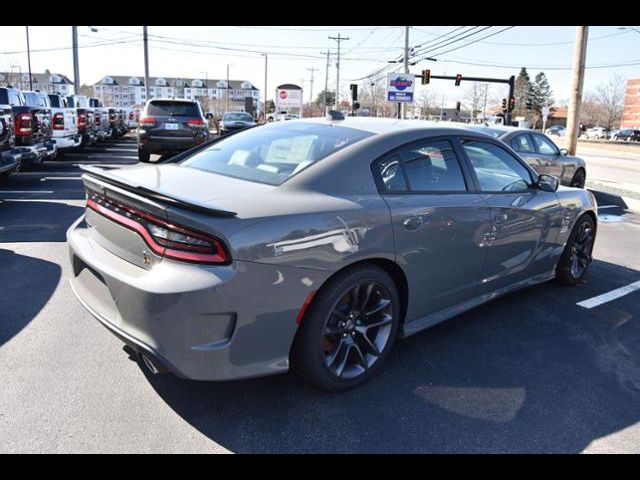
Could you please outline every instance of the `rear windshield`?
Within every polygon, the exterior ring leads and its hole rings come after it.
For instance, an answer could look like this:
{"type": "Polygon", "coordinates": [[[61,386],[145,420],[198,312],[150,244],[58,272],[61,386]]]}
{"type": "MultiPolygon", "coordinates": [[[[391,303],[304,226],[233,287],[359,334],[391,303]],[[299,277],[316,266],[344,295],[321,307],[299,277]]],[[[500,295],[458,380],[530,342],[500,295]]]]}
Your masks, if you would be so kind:
{"type": "Polygon", "coordinates": [[[300,122],[295,125],[287,122],[251,128],[221,140],[183,161],[182,166],[256,182],[279,185],[292,176],[333,153],[372,135],[370,132],[339,126],[300,122]]]}
{"type": "Polygon", "coordinates": [[[147,116],[177,116],[200,117],[200,111],[197,105],[198,104],[185,102],[159,101],[151,101],[147,108],[147,116]]]}
{"type": "Polygon", "coordinates": [[[38,93],[30,92],[24,92],[23,94],[25,98],[26,105],[32,107],[48,107],[48,97],[44,95],[39,95],[38,93]]]}
{"type": "Polygon", "coordinates": [[[243,113],[228,113],[223,116],[223,121],[252,121],[253,119],[249,114],[243,113]]]}
{"type": "Polygon", "coordinates": [[[66,100],[65,98],[58,95],[49,95],[49,99],[52,107],[55,108],[66,108],[67,106],[66,100]]]}

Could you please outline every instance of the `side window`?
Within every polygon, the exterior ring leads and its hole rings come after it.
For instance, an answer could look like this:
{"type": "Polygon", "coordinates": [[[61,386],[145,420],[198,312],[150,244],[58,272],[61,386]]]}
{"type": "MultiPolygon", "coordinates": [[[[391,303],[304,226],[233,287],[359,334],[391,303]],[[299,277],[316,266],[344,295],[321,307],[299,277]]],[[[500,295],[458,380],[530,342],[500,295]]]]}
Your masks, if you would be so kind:
{"type": "Polygon", "coordinates": [[[545,137],[541,135],[535,134],[537,135],[533,135],[535,142],[539,152],[543,154],[556,155],[558,154],[558,150],[555,145],[555,144],[545,137]]]}
{"type": "Polygon", "coordinates": [[[522,134],[515,137],[511,142],[511,146],[515,151],[525,153],[534,153],[535,149],[531,143],[529,135],[522,134]]]}
{"type": "Polygon", "coordinates": [[[479,181],[481,190],[487,192],[502,192],[527,191],[532,181],[529,170],[507,151],[495,144],[483,141],[465,140],[462,144],[479,181]]]}
{"type": "Polygon", "coordinates": [[[399,162],[407,183],[406,187],[409,192],[436,192],[440,191],[465,192],[466,186],[460,165],[449,141],[443,140],[416,142],[401,148],[395,152],[395,156],[399,162]]]}

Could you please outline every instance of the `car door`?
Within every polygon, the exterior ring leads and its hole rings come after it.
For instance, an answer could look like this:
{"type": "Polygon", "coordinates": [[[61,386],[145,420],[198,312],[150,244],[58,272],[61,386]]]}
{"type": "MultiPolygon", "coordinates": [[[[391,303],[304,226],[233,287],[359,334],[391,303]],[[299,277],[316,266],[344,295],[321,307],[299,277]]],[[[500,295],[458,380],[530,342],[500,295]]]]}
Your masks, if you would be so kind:
{"type": "Polygon", "coordinates": [[[553,253],[557,231],[553,226],[560,216],[560,206],[555,193],[542,191],[535,186],[536,174],[526,167],[518,157],[496,142],[488,140],[462,139],[462,149],[481,195],[491,208],[492,230],[486,261],[482,273],[478,294],[486,294],[538,275],[545,274],[553,271],[556,257],[553,253]]]}
{"type": "Polygon", "coordinates": [[[382,157],[374,166],[380,191],[390,208],[398,262],[406,273],[410,290],[407,315],[408,322],[474,297],[486,253],[485,245],[491,226],[490,208],[481,195],[468,188],[470,175],[461,164],[450,139],[441,138],[424,140],[405,145],[382,157]]]}

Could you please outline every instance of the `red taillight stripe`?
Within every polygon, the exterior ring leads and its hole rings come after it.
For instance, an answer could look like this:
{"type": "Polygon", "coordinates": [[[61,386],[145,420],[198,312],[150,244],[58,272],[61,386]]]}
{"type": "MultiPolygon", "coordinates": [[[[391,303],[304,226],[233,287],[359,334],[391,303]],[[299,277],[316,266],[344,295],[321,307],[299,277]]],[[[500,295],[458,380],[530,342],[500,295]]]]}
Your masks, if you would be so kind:
{"type": "Polygon", "coordinates": [[[132,230],[142,237],[145,242],[157,255],[184,261],[199,263],[223,264],[228,263],[228,258],[220,242],[168,223],[154,217],[150,215],[133,208],[120,205],[117,206],[125,209],[132,213],[164,227],[171,227],[171,230],[208,241],[216,248],[217,254],[210,254],[180,251],[160,245],[143,225],[135,221],[109,209],[97,203],[91,199],[87,199],[87,207],[93,210],[103,216],[123,226],[132,230]]]}
{"type": "Polygon", "coordinates": [[[317,290],[309,293],[302,306],[299,312],[296,320],[296,324],[299,325],[304,317],[305,314],[310,305],[314,298],[317,292],[317,290]]]}

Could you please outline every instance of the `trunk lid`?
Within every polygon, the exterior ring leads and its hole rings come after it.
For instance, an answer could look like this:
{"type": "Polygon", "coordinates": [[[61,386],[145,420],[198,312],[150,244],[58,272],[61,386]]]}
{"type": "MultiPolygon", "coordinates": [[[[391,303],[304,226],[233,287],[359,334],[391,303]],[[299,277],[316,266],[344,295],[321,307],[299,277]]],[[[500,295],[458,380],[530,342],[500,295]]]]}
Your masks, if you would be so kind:
{"type": "Polygon", "coordinates": [[[125,260],[147,270],[162,262],[165,256],[154,249],[145,238],[145,233],[128,221],[149,214],[161,221],[210,238],[218,239],[226,251],[230,250],[227,240],[244,222],[231,208],[235,199],[248,194],[271,191],[274,187],[221,176],[189,168],[169,164],[105,170],[95,167],[85,167],[83,179],[88,199],[86,219],[92,229],[92,238],[105,249],[125,260]],[[89,206],[89,202],[98,202],[97,206],[89,206]],[[113,212],[121,216],[114,219],[113,212]],[[129,219],[122,219],[122,215],[128,215],[129,219]]]}

